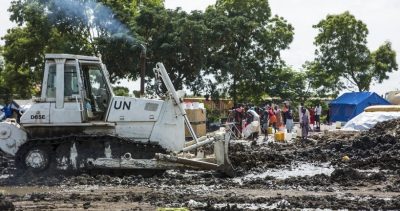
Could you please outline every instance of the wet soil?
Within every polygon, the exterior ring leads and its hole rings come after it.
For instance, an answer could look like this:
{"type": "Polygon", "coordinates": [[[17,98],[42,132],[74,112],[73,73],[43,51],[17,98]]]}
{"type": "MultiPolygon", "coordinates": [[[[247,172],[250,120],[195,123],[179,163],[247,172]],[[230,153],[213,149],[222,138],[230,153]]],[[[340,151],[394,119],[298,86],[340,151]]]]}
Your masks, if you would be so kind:
{"type": "Polygon", "coordinates": [[[178,171],[170,170],[162,174],[148,178],[137,175],[118,177],[106,175],[92,175],[64,176],[60,175],[18,178],[13,176],[0,178],[0,210],[58,209],[63,210],[108,210],[154,210],[161,207],[184,207],[191,210],[258,210],[281,209],[326,209],[400,209],[400,119],[376,124],[371,130],[358,134],[314,134],[307,141],[295,140],[289,143],[263,142],[262,137],[257,141],[232,141],[230,148],[230,158],[237,172],[236,177],[229,178],[215,172],[207,171],[178,171]]]}

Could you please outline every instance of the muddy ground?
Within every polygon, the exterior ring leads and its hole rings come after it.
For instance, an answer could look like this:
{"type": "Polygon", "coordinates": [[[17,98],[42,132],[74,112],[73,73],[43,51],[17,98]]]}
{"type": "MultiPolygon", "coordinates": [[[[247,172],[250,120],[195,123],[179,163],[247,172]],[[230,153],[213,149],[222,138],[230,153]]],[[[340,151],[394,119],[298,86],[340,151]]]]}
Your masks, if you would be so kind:
{"type": "Polygon", "coordinates": [[[307,141],[302,142],[298,140],[287,143],[263,142],[262,137],[257,141],[232,141],[230,148],[230,157],[237,174],[235,178],[228,178],[219,173],[204,171],[168,171],[163,174],[145,179],[141,175],[118,177],[103,175],[56,176],[44,177],[21,178],[1,176],[0,181],[0,210],[27,210],[48,209],[71,210],[155,210],[159,208],[177,208],[181,207],[191,210],[258,210],[283,209],[400,209],[400,120],[395,120],[378,124],[369,131],[358,134],[327,134],[321,133],[315,134],[307,141]]]}

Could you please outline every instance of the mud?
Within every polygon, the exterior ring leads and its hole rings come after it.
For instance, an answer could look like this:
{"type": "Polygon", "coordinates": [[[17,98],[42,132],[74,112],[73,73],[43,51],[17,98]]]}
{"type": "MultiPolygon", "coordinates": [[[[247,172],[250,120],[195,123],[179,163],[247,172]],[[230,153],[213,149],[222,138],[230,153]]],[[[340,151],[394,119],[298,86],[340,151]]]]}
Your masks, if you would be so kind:
{"type": "Polygon", "coordinates": [[[262,142],[262,137],[255,142],[233,141],[230,146],[230,158],[237,172],[236,178],[229,178],[216,172],[204,171],[178,171],[170,170],[154,177],[144,177],[140,175],[131,175],[118,177],[107,175],[88,175],[66,176],[58,175],[38,177],[27,175],[26,177],[4,176],[0,179],[0,190],[2,194],[0,198],[0,210],[58,209],[69,210],[102,210],[106,209],[121,210],[152,210],[165,207],[184,207],[191,210],[254,210],[289,209],[400,209],[400,119],[387,122],[379,123],[369,131],[359,134],[313,134],[308,141],[295,140],[288,143],[262,142]],[[350,159],[342,159],[346,155],[350,159]]]}
{"type": "Polygon", "coordinates": [[[12,211],[10,210],[15,210],[15,207],[13,203],[3,195],[0,195],[0,210],[8,211],[8,210],[12,211]]]}

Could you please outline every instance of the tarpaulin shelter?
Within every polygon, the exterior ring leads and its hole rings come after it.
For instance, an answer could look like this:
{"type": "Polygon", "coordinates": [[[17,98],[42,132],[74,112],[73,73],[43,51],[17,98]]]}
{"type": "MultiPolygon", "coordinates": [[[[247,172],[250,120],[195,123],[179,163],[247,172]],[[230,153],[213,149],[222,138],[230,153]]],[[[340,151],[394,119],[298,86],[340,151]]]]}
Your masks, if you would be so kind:
{"type": "Polygon", "coordinates": [[[377,94],[373,92],[351,92],[349,93],[345,93],[341,95],[341,96],[334,100],[329,104],[330,108],[330,121],[335,122],[337,121],[346,122],[364,111],[365,108],[372,105],[391,105],[388,101],[381,97],[377,94]]]}

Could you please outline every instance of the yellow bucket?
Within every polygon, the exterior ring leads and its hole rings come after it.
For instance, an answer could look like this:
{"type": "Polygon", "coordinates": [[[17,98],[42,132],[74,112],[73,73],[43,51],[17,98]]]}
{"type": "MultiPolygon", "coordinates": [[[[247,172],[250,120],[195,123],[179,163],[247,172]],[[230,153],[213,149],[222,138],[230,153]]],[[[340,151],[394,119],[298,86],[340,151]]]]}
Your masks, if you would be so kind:
{"type": "Polygon", "coordinates": [[[275,141],[282,142],[285,140],[285,136],[284,132],[278,132],[276,133],[275,134],[275,141]]]}
{"type": "Polygon", "coordinates": [[[272,134],[273,132],[273,128],[272,127],[268,127],[267,132],[269,133],[267,134],[272,134]]]}

